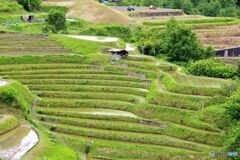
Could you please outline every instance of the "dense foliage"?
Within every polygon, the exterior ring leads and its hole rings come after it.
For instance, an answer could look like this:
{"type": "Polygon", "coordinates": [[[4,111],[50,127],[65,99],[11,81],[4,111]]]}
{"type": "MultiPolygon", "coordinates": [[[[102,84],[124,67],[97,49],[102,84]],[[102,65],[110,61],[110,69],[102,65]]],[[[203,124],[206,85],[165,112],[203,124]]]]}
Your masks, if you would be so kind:
{"type": "MultiPolygon", "coordinates": [[[[235,17],[240,16],[239,5],[240,7],[240,1],[238,0],[210,0],[212,1],[206,0],[157,0],[123,0],[123,2],[121,3],[115,3],[115,5],[122,5],[122,6],[135,5],[142,6],[140,5],[148,6],[153,5],[159,7],[166,6],[170,6],[174,9],[181,9],[187,14],[202,14],[208,16],[233,16],[235,17]]],[[[111,5],[114,5],[112,2],[111,5]]]]}
{"type": "Polygon", "coordinates": [[[183,26],[179,25],[175,19],[171,19],[167,24],[166,28],[162,34],[161,37],[160,42],[162,49],[162,53],[164,53],[168,56],[170,61],[179,61],[186,62],[190,60],[197,60],[209,57],[213,55],[213,53],[209,47],[206,53],[200,41],[195,33],[191,31],[192,30],[183,26]]]}
{"type": "Polygon", "coordinates": [[[231,99],[225,104],[226,110],[226,114],[230,116],[230,119],[233,121],[240,121],[240,95],[239,97],[240,93],[239,92],[237,93],[231,97],[231,99]]]}
{"type": "Polygon", "coordinates": [[[239,91],[233,95],[228,102],[227,101],[225,105],[226,111],[226,113],[225,111],[227,117],[230,117],[231,121],[230,128],[227,133],[228,137],[226,143],[227,146],[229,150],[232,150],[238,152],[240,151],[240,115],[240,93],[239,91]]]}
{"type": "Polygon", "coordinates": [[[236,69],[222,62],[218,59],[210,59],[206,60],[201,60],[194,63],[189,66],[188,70],[191,74],[199,76],[203,76],[219,78],[231,78],[235,76],[236,76],[237,72],[236,69]]]}
{"type": "Polygon", "coordinates": [[[174,18],[170,18],[172,19],[170,21],[166,23],[166,27],[162,32],[154,33],[142,33],[141,38],[139,41],[139,48],[144,54],[156,56],[165,56],[171,61],[178,62],[182,62],[195,61],[200,59],[204,59],[210,57],[214,55],[214,50],[210,47],[204,49],[200,41],[197,36],[191,29],[179,24],[174,18]]]}
{"type": "Polygon", "coordinates": [[[23,6],[25,10],[30,11],[34,11],[32,10],[38,9],[42,1],[43,0],[17,0],[17,2],[23,6]]]}
{"type": "Polygon", "coordinates": [[[22,110],[25,117],[27,118],[28,116],[31,105],[32,100],[32,96],[29,90],[24,86],[18,82],[14,81],[8,85],[1,87],[0,92],[0,103],[7,107],[12,108],[20,109],[22,110]]]}
{"type": "Polygon", "coordinates": [[[46,18],[47,24],[46,29],[47,31],[50,30],[54,33],[57,33],[61,31],[66,31],[67,28],[66,21],[65,13],[61,11],[57,10],[51,10],[49,14],[47,20],[46,18]]]}

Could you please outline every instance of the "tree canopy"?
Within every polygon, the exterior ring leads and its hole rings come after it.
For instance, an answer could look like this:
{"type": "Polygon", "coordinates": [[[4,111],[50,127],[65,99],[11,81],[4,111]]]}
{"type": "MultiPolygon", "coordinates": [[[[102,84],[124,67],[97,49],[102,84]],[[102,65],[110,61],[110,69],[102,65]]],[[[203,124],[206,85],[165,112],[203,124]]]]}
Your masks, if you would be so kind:
{"type": "Polygon", "coordinates": [[[30,11],[34,11],[32,10],[38,9],[39,5],[40,6],[42,2],[42,0],[17,0],[17,2],[23,6],[25,10],[30,11]]]}
{"type": "Polygon", "coordinates": [[[180,24],[173,18],[172,18],[166,23],[166,27],[163,31],[159,32],[157,32],[152,30],[145,32],[138,36],[140,37],[138,46],[139,46],[140,51],[144,54],[160,57],[165,57],[170,61],[181,62],[196,61],[201,59],[205,59],[213,56],[215,53],[212,47],[208,46],[205,50],[202,45],[202,44],[195,33],[189,28],[185,27],[185,26],[180,24]]]}
{"type": "Polygon", "coordinates": [[[176,20],[172,17],[171,19],[167,24],[165,31],[162,34],[162,52],[166,54],[169,58],[170,61],[179,61],[186,62],[190,60],[197,60],[202,59],[209,56],[210,55],[205,55],[205,53],[204,48],[203,48],[201,43],[194,32],[191,31],[191,29],[185,27],[178,24],[176,20]]]}
{"type": "Polygon", "coordinates": [[[148,6],[153,5],[158,7],[165,6],[170,6],[174,9],[181,9],[187,14],[200,14],[208,16],[229,16],[240,17],[240,11],[239,6],[240,8],[240,0],[210,0],[212,1],[206,0],[123,0],[122,4],[121,2],[116,5],[141,5],[148,6]]]}
{"type": "Polygon", "coordinates": [[[46,20],[47,23],[46,30],[50,30],[54,33],[57,33],[61,31],[66,31],[67,27],[66,24],[66,20],[65,13],[61,11],[57,10],[51,10],[49,14],[47,19],[46,20]]]}

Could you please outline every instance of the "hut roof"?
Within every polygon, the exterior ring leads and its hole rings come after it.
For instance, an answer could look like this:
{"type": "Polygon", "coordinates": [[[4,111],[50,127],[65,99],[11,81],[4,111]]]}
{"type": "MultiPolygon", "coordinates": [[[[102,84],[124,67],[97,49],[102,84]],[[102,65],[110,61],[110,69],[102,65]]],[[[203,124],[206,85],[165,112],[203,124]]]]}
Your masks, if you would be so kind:
{"type": "Polygon", "coordinates": [[[240,46],[236,46],[232,47],[220,49],[215,50],[217,51],[222,51],[231,49],[235,49],[240,48],[240,46]]]}
{"type": "Polygon", "coordinates": [[[111,49],[107,51],[113,53],[122,52],[126,52],[126,53],[128,52],[124,49],[119,49],[113,48],[115,49],[111,49]]]}

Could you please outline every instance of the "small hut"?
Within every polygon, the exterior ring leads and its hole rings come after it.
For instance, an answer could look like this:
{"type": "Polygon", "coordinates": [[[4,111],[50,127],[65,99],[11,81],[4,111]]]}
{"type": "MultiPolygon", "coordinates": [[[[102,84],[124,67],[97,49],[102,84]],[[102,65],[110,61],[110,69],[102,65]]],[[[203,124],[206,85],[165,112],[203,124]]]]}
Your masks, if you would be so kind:
{"type": "Polygon", "coordinates": [[[240,57],[240,46],[238,46],[234,47],[228,48],[216,50],[216,56],[219,57],[240,57]]]}
{"type": "Polygon", "coordinates": [[[112,49],[107,51],[110,52],[112,55],[112,60],[121,60],[119,59],[127,57],[129,53],[124,49],[112,49]]]}
{"type": "Polygon", "coordinates": [[[34,18],[34,15],[23,15],[22,17],[21,15],[21,20],[23,20],[25,22],[33,22],[34,18]]]}

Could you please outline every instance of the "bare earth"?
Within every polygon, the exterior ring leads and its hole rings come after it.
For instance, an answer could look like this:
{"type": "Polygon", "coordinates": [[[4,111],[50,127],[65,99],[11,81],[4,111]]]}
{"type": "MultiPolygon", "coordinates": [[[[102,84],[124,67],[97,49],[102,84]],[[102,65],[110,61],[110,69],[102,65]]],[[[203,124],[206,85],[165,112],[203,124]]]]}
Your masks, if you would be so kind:
{"type": "Polygon", "coordinates": [[[130,18],[126,15],[118,11],[104,5],[94,0],[73,0],[69,1],[61,0],[49,0],[43,2],[43,5],[50,5],[61,6],[65,6],[69,8],[69,12],[67,14],[68,17],[75,18],[80,18],[88,21],[97,22],[102,22],[118,24],[128,25],[129,23],[130,18]]]}
{"type": "Polygon", "coordinates": [[[208,29],[200,29],[194,30],[197,34],[198,36],[205,46],[210,45],[211,45],[216,49],[226,48],[240,45],[240,26],[236,25],[231,25],[233,26],[214,27],[216,28],[208,29]]]}

